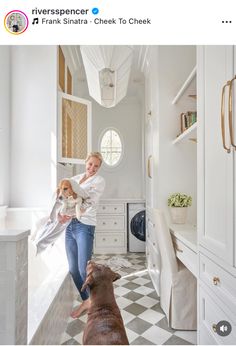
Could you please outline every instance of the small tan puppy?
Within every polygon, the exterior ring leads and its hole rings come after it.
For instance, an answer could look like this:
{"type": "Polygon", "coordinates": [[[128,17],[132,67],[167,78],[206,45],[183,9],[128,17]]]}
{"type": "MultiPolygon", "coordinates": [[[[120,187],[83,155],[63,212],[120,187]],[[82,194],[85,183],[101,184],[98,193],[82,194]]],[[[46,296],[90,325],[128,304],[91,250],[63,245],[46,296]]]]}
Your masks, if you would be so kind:
{"type": "Polygon", "coordinates": [[[67,179],[62,179],[64,180],[61,180],[58,186],[57,193],[57,197],[62,203],[62,207],[60,211],[60,215],[65,215],[73,217],[74,215],[79,220],[81,216],[82,212],[81,210],[83,201],[83,198],[73,191],[71,180],[67,179]]]}

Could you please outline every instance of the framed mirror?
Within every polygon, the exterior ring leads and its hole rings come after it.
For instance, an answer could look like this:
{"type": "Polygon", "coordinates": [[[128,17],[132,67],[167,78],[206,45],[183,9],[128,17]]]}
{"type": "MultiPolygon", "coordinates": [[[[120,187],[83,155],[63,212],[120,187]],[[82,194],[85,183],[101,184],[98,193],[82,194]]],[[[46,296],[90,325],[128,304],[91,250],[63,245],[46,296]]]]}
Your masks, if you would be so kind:
{"type": "Polygon", "coordinates": [[[58,162],[64,163],[83,164],[85,163],[85,159],[87,155],[91,150],[91,102],[87,100],[76,97],[65,93],[59,92],[58,97],[58,162]]]}

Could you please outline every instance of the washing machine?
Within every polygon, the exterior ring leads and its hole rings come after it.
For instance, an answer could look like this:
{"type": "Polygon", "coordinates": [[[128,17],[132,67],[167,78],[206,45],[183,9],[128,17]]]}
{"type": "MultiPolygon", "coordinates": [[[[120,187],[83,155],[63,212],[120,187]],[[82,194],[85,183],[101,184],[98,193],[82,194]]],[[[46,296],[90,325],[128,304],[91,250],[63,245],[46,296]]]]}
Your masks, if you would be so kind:
{"type": "Polygon", "coordinates": [[[146,230],[145,223],[145,204],[143,203],[129,203],[128,206],[128,251],[131,252],[145,252],[145,228],[146,230]]]}

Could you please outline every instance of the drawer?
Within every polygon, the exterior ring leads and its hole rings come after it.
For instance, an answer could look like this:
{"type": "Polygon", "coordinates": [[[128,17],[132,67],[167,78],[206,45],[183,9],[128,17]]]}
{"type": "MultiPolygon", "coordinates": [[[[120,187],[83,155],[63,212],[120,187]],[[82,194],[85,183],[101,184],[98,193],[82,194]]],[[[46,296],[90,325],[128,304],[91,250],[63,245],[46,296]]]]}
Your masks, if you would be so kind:
{"type": "Polygon", "coordinates": [[[212,290],[213,294],[216,294],[228,307],[230,309],[234,312],[236,311],[236,279],[230,274],[223,269],[203,254],[200,254],[200,279],[212,290]]]}
{"type": "Polygon", "coordinates": [[[152,221],[150,214],[147,218],[146,229],[146,234],[147,240],[149,240],[151,244],[155,247],[157,247],[157,238],[155,225],[152,221]]]}
{"type": "Polygon", "coordinates": [[[211,298],[215,296],[213,296],[211,290],[202,283],[200,285],[199,296],[200,312],[199,310],[200,318],[200,324],[199,328],[200,334],[200,344],[218,344],[231,345],[231,344],[235,345],[236,335],[236,328],[235,321],[232,320],[228,313],[225,309],[225,305],[216,298],[211,298]],[[216,333],[215,329],[215,325],[221,321],[228,321],[231,325],[232,329],[231,333],[227,336],[221,336],[216,333]]]}
{"type": "Polygon", "coordinates": [[[112,216],[98,215],[97,220],[97,224],[96,229],[99,230],[124,230],[125,226],[125,220],[124,216],[112,216]]]}
{"type": "Polygon", "coordinates": [[[125,233],[121,232],[117,233],[95,233],[95,246],[98,247],[105,247],[103,248],[110,247],[124,247],[125,245],[125,233]]]}
{"type": "Polygon", "coordinates": [[[148,269],[153,270],[151,269],[156,270],[159,272],[160,272],[161,264],[161,259],[160,254],[158,249],[154,248],[150,242],[148,240],[146,243],[146,252],[148,264],[151,264],[147,266],[150,268],[148,269]]]}
{"type": "Polygon", "coordinates": [[[125,212],[125,205],[123,204],[99,204],[98,209],[98,214],[124,214],[125,212]]]}
{"type": "Polygon", "coordinates": [[[147,268],[153,283],[154,287],[157,292],[158,295],[160,295],[160,278],[161,260],[160,255],[158,251],[152,246],[148,240],[146,243],[147,268]]]}
{"type": "Polygon", "coordinates": [[[98,215],[97,220],[97,225],[96,229],[99,230],[116,230],[121,229],[119,230],[124,230],[125,226],[125,217],[123,216],[114,216],[98,215]]]}
{"type": "Polygon", "coordinates": [[[175,237],[173,235],[172,237],[173,243],[176,255],[176,256],[196,277],[198,276],[197,273],[198,273],[197,266],[198,258],[197,254],[188,247],[181,241],[175,237]]]}

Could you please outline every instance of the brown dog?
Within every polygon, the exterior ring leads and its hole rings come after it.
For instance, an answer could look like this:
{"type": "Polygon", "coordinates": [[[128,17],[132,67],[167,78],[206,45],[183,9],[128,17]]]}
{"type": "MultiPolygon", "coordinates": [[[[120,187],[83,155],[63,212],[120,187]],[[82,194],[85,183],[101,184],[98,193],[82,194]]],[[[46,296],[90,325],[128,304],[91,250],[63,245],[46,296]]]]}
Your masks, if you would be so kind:
{"type": "Polygon", "coordinates": [[[67,198],[71,196],[75,199],[77,198],[77,195],[73,190],[71,183],[69,179],[63,179],[59,182],[57,190],[57,197],[62,197],[67,198]]]}
{"type": "Polygon", "coordinates": [[[83,291],[88,285],[90,289],[90,298],[91,304],[88,313],[88,317],[83,336],[83,345],[127,345],[129,344],[120,311],[116,303],[114,293],[113,282],[121,277],[120,274],[113,272],[109,267],[98,264],[92,261],[88,261],[87,268],[87,275],[86,280],[82,288],[83,291]]]}
{"type": "Polygon", "coordinates": [[[72,180],[66,179],[62,179],[64,180],[61,180],[58,186],[57,193],[57,197],[61,200],[62,204],[62,209],[61,207],[60,214],[62,215],[73,216],[71,217],[76,216],[79,221],[81,214],[81,210],[80,210],[82,203],[82,198],[75,193],[72,186],[72,180]]]}

